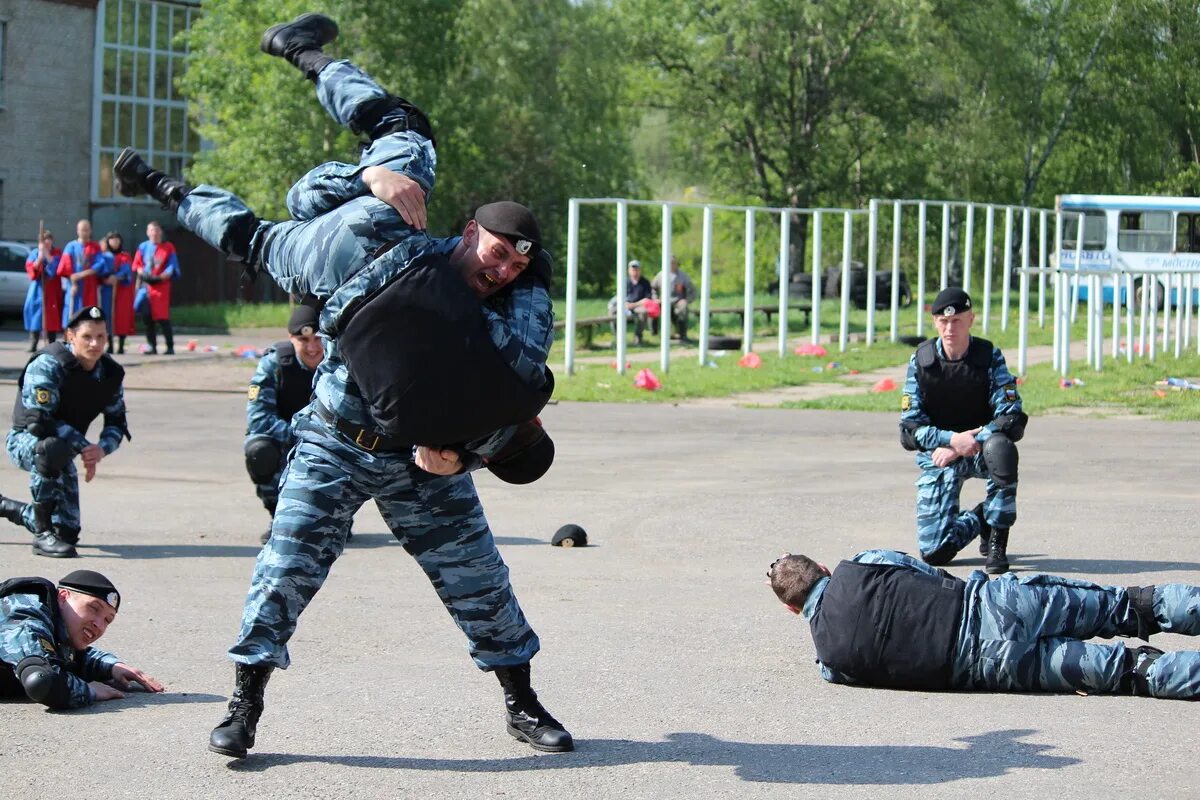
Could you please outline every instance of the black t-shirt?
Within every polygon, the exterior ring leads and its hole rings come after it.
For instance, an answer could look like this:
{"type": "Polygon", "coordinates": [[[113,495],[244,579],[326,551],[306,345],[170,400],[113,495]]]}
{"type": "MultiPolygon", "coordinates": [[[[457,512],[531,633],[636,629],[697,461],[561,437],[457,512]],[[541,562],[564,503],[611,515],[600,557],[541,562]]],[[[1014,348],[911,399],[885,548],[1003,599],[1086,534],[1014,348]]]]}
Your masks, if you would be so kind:
{"type": "Polygon", "coordinates": [[[652,291],[650,283],[643,275],[636,283],[627,278],[626,289],[626,302],[636,302],[640,300],[648,299],[652,297],[652,291]]]}

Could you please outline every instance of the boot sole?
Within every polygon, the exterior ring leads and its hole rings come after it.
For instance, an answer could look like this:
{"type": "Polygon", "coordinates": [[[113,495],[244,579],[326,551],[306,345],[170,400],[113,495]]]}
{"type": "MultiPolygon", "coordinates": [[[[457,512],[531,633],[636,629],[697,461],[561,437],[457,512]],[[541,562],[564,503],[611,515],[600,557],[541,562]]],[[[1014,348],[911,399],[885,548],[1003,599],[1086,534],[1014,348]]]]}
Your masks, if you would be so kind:
{"type": "Polygon", "coordinates": [[[63,553],[53,553],[45,552],[36,548],[32,548],[33,553],[40,556],[54,558],[74,558],[78,557],[78,553],[74,550],[63,553]]]}
{"type": "Polygon", "coordinates": [[[527,744],[534,749],[541,752],[556,753],[570,752],[574,750],[574,744],[563,746],[549,746],[540,744],[531,739],[528,735],[510,725],[506,725],[507,732],[516,739],[527,744]]]}
{"type": "Polygon", "coordinates": [[[245,750],[239,751],[228,749],[220,748],[210,743],[208,746],[208,750],[212,752],[234,758],[240,759],[244,758],[248,755],[248,751],[245,750]]]}
{"type": "Polygon", "coordinates": [[[985,566],[985,573],[992,575],[1004,574],[1010,571],[1010,564],[1005,564],[1003,565],[989,565],[985,566]]]}
{"type": "Polygon", "coordinates": [[[132,148],[126,147],[118,156],[113,165],[114,183],[119,194],[126,197],[142,196],[146,193],[139,184],[127,182],[120,174],[124,167],[134,158],[138,158],[138,153],[132,148]]]}
{"type": "Polygon", "coordinates": [[[335,21],[324,15],[316,13],[306,13],[289,22],[277,24],[267,29],[260,40],[260,50],[272,56],[283,57],[282,48],[279,48],[277,53],[272,47],[272,42],[276,35],[285,29],[313,18],[320,18],[322,22],[321,37],[324,41],[320,44],[323,46],[335,40],[339,34],[339,29],[335,21]]]}

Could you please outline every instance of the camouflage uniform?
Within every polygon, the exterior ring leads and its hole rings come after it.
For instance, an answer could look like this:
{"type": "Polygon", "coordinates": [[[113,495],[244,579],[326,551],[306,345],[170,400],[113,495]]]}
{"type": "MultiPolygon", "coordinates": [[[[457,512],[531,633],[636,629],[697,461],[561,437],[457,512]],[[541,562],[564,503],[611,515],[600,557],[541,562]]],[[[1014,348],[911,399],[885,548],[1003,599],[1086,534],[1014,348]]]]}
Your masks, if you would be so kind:
{"type": "Polygon", "coordinates": [[[48,660],[54,671],[66,674],[69,688],[69,708],[86,707],[94,702],[94,694],[88,681],[108,681],[112,676],[112,667],[120,661],[115,655],[93,647],[78,651],[71,647],[65,624],[61,622],[56,626],[53,618],[40,597],[34,594],[13,594],[0,598],[0,667],[5,673],[0,681],[0,687],[7,696],[26,696],[13,672],[15,666],[28,656],[39,656],[48,660]]]}
{"type": "MultiPolygon", "coordinates": [[[[979,518],[971,511],[960,511],[960,495],[963,482],[969,478],[987,478],[984,514],[987,523],[994,528],[1010,528],[1016,520],[1016,482],[1002,487],[991,478],[981,452],[971,457],[961,457],[943,468],[933,464],[932,451],[939,447],[948,447],[954,431],[939,429],[933,425],[923,407],[923,398],[916,374],[916,354],[910,360],[902,397],[901,424],[920,426],[913,432],[919,447],[915,459],[922,472],[917,481],[917,545],[922,554],[934,553],[947,544],[959,551],[982,533],[979,518]]],[[[993,419],[1022,411],[1022,405],[1015,381],[999,348],[994,347],[989,373],[993,419]]],[[[975,438],[981,444],[991,436],[993,430],[986,424],[975,438]]],[[[938,358],[945,358],[940,338],[936,343],[938,358]]]]}
{"type": "MultiPolygon", "coordinates": [[[[372,428],[372,419],[341,358],[337,338],[326,338],[324,359],[317,370],[315,402],[292,419],[297,442],[285,468],[269,543],[258,556],[237,642],[228,653],[237,664],[288,667],[287,645],[301,612],[316,593],[342,549],[353,513],[373,497],[391,530],[426,573],[452,617],[467,636],[472,657],[481,669],[524,664],[539,650],[539,642],[516,601],[469,474],[437,477],[416,467],[409,452],[369,452],[341,434],[315,410],[316,403],[348,423],[372,428]]],[[[266,269],[287,292],[327,299],[321,314],[322,331],[334,331],[349,302],[385,285],[415,257],[429,252],[450,253],[459,239],[434,239],[407,226],[394,209],[370,196],[360,177],[365,167],[378,164],[404,173],[431,191],[436,161],[432,141],[412,130],[377,137],[356,165],[329,163],[316,168],[293,187],[287,198],[292,221],[272,223],[257,219],[236,196],[210,186],[196,187],[183,201],[177,214],[182,224],[228,254],[266,269]],[[373,258],[382,245],[395,243],[391,249],[373,258]]],[[[540,387],[554,328],[549,292],[530,274],[482,306],[494,344],[519,376],[540,387]]],[[[321,70],[316,86],[321,103],[339,123],[352,124],[362,105],[386,93],[350,62],[335,62],[321,70]]],[[[476,469],[512,437],[512,427],[468,445],[465,468],[476,469]]],[[[373,137],[404,118],[397,108],[366,133],[373,137]]]]}
{"type": "MultiPolygon", "coordinates": [[[[250,384],[247,406],[247,443],[259,437],[266,437],[279,445],[279,452],[285,454],[289,452],[295,441],[291,428],[291,420],[281,416],[277,401],[278,376],[280,367],[276,352],[272,349],[267,351],[260,360],[250,384]]],[[[273,513],[277,503],[279,481],[283,468],[283,461],[281,458],[280,467],[269,480],[255,483],[256,493],[268,511],[273,513]]],[[[297,357],[297,364],[303,368],[303,364],[297,357]]]]}
{"type": "MultiPolygon", "coordinates": [[[[1004,575],[994,580],[976,569],[965,582],[963,611],[953,658],[952,688],[961,690],[1113,693],[1130,691],[1130,668],[1147,656],[1139,654],[1132,660],[1124,644],[1101,644],[1084,641],[1093,637],[1138,636],[1139,625],[1127,589],[1048,575],[1004,575]]],[[[1149,695],[1161,698],[1200,699],[1200,652],[1178,651],[1162,654],[1145,670],[1149,695]]],[[[1163,632],[1200,636],[1200,587],[1183,584],[1165,584],[1154,587],[1152,603],[1154,618],[1163,632]]],[[[860,553],[851,560],[869,564],[892,564],[930,575],[945,577],[948,573],[905,554],[886,550],[872,550],[860,553]]],[[[803,614],[809,619],[819,609],[828,578],[816,584],[806,601],[803,614]]],[[[822,676],[832,683],[855,683],[854,678],[821,666],[822,676]]]]}
{"type": "MultiPolygon", "coordinates": [[[[23,428],[12,428],[7,437],[7,452],[14,465],[30,473],[30,490],[33,503],[27,504],[22,514],[22,522],[29,531],[39,534],[34,504],[50,504],[54,509],[51,520],[56,530],[78,533],[81,527],[77,470],[73,462],[67,464],[57,478],[47,478],[36,468],[35,451],[40,439],[23,428]]],[[[21,391],[21,404],[28,409],[38,409],[53,419],[60,401],[60,389],[65,377],[65,370],[53,356],[43,353],[33,359],[28,366],[21,391]]],[[[108,456],[117,450],[125,433],[124,428],[114,422],[126,418],[122,387],[118,389],[114,397],[103,411],[105,423],[97,443],[108,456]]],[[[56,430],[52,435],[64,440],[76,455],[91,444],[82,432],[56,419],[56,430]]],[[[102,359],[93,370],[92,377],[100,381],[104,376],[104,363],[102,359]]]]}

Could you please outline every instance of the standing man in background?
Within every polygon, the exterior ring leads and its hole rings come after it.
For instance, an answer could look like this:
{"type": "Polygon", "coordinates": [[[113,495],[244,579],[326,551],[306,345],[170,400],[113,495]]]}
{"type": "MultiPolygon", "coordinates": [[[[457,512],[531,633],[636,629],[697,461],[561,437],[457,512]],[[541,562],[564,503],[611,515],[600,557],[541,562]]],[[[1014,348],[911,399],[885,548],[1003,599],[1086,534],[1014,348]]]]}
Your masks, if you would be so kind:
{"type": "Polygon", "coordinates": [[[63,331],[62,318],[63,296],[62,283],[57,271],[63,251],[55,247],[53,234],[46,230],[41,233],[39,245],[30,251],[25,262],[25,268],[30,282],[23,308],[25,328],[30,334],[29,352],[36,352],[43,331],[48,344],[54,342],[58,332],[63,331]]]}
{"type": "Polygon", "coordinates": [[[70,282],[64,285],[68,295],[62,313],[62,325],[64,329],[69,319],[84,306],[97,306],[99,281],[96,269],[101,259],[101,245],[92,239],[93,232],[91,222],[82,218],[76,225],[77,239],[67,244],[59,262],[58,275],[70,282]]]}
{"type": "Polygon", "coordinates": [[[150,354],[157,354],[156,327],[161,327],[165,341],[165,355],[174,355],[173,329],[170,322],[171,286],[180,274],[177,254],[173,244],[165,241],[162,226],[156,221],[151,221],[146,228],[147,240],[140,245],[134,258],[133,269],[147,287],[149,308],[144,317],[150,354]]]}

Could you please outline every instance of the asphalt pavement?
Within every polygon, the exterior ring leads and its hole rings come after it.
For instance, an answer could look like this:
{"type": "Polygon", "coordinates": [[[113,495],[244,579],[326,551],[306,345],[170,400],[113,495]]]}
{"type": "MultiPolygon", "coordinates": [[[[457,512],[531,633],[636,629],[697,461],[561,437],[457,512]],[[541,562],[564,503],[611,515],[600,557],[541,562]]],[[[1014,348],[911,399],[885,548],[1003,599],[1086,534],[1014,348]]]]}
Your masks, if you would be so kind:
{"type": "MultiPolygon", "coordinates": [[[[127,395],[133,440],[100,464],[97,480],[82,487],[83,529],[80,560],[54,561],[31,555],[28,533],[0,521],[2,575],[37,574],[56,579],[72,568],[95,568],[108,574],[123,592],[123,610],[100,644],[167,683],[168,690],[59,714],[28,703],[0,702],[0,797],[262,798],[329,797],[671,797],[1093,797],[1124,793],[1152,797],[1195,797],[1200,786],[1194,761],[1197,705],[1140,698],[898,692],[830,685],[820,680],[806,626],[777,602],[765,582],[766,566],[783,551],[805,552],[829,563],[870,547],[914,548],[914,465],[898,443],[895,415],[664,405],[558,404],[543,415],[557,446],[557,462],[545,479],[526,487],[508,487],[485,473],[476,481],[518,596],[544,647],[533,663],[534,683],[546,705],[575,734],[578,750],[566,755],[537,755],[505,734],[499,685],[472,665],[460,635],[414,562],[392,538],[372,505],[357,515],[354,538],[291,641],[292,667],[272,678],[255,751],[239,763],[206,751],[207,733],[221,718],[234,671],[223,653],[234,639],[265,516],[240,460],[244,399],[230,392],[130,390],[127,395]],[[594,545],[564,550],[547,544],[556,528],[570,521],[585,526],[594,545]]],[[[1118,585],[1200,581],[1195,498],[1200,461],[1195,424],[1047,416],[1033,420],[1022,446],[1021,489],[1011,548],[1016,569],[1049,571],[1118,585]]],[[[0,493],[26,498],[28,477],[6,462],[0,466],[0,493]]],[[[982,563],[971,547],[950,568],[961,576],[982,563]]],[[[1190,646],[1184,637],[1161,635],[1153,643],[1166,649],[1190,646]]],[[[976,481],[963,494],[967,506],[983,495],[976,481]]],[[[14,386],[3,384],[0,403],[11,403],[14,386]]]]}

